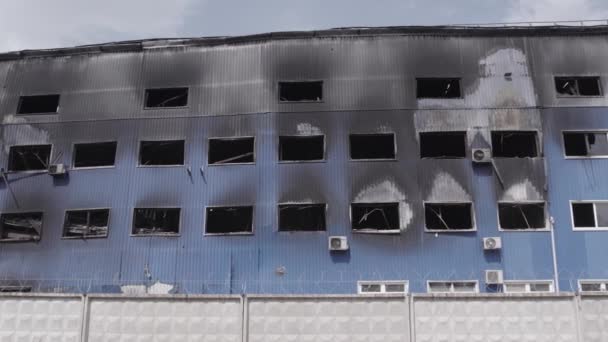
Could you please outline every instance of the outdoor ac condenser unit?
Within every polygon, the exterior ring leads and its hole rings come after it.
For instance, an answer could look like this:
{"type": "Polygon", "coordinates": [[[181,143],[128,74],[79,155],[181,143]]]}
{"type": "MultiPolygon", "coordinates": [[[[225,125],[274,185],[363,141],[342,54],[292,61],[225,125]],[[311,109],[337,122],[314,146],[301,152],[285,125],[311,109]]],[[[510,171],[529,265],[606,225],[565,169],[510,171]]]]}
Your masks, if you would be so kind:
{"type": "Polygon", "coordinates": [[[483,249],[486,250],[500,250],[502,247],[502,242],[500,237],[485,237],[487,238],[483,238],[483,249]]]}
{"type": "Polygon", "coordinates": [[[486,270],[485,273],[485,283],[488,285],[496,285],[503,284],[503,271],[501,270],[486,270]]]}
{"type": "Polygon", "coordinates": [[[64,164],[50,164],[48,168],[48,172],[49,174],[54,176],[65,175],[67,171],[64,164]]]}
{"type": "Polygon", "coordinates": [[[476,148],[471,150],[472,161],[475,163],[491,163],[492,159],[491,149],[485,148],[476,148]]]}
{"type": "Polygon", "coordinates": [[[347,238],[346,236],[330,236],[328,241],[329,245],[329,250],[332,251],[345,251],[349,249],[347,238]]]}

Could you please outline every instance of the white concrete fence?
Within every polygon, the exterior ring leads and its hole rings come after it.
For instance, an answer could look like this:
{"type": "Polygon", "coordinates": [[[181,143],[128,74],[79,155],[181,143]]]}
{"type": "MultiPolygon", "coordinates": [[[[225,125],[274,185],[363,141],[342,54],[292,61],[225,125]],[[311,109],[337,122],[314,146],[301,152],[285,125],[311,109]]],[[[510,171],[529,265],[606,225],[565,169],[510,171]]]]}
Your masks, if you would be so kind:
{"type": "Polygon", "coordinates": [[[373,296],[184,296],[176,295],[139,297],[106,295],[5,294],[0,296],[0,342],[76,342],[80,341],[101,342],[160,342],[189,341],[216,342],[453,342],[566,342],[608,342],[608,296],[563,294],[555,295],[483,295],[457,296],[453,295],[373,296]]]}

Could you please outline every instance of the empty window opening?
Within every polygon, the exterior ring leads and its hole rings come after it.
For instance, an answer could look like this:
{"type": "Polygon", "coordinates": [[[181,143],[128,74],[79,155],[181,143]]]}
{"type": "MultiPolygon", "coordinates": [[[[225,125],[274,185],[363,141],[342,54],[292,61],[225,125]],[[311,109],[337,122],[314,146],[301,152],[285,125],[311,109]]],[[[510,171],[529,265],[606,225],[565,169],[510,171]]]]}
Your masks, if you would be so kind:
{"type": "Polygon", "coordinates": [[[156,108],[179,107],[183,107],[187,105],[188,101],[188,88],[164,88],[160,89],[146,89],[145,98],[145,108],[156,108]]]}
{"type": "Polygon", "coordinates": [[[1,226],[0,229],[0,241],[36,241],[40,240],[41,234],[43,212],[27,212],[25,213],[9,213],[0,215],[1,226]]]}
{"type": "Polygon", "coordinates": [[[210,139],[209,143],[208,164],[225,164],[248,163],[254,163],[254,137],[246,137],[248,138],[210,139]]]}
{"type": "Polygon", "coordinates": [[[417,98],[461,98],[460,79],[456,78],[417,78],[417,98]]]}
{"type": "Polygon", "coordinates": [[[351,205],[352,225],[352,229],[355,231],[368,231],[372,232],[393,231],[397,231],[400,229],[399,220],[399,203],[354,203],[351,205]]]}
{"type": "Polygon", "coordinates": [[[210,207],[206,209],[206,234],[220,234],[243,233],[251,233],[253,225],[253,206],[231,206],[229,207],[210,207]]]}
{"type": "Polygon", "coordinates": [[[104,142],[100,143],[87,143],[75,144],[74,149],[74,168],[94,167],[113,166],[115,162],[115,159],[117,144],[116,142],[104,142]]]}
{"type": "Polygon", "coordinates": [[[184,147],[185,143],[184,140],[174,140],[172,141],[141,141],[140,145],[139,162],[141,166],[184,165],[184,147]]]}
{"type": "Polygon", "coordinates": [[[478,281],[427,281],[427,292],[432,293],[478,293],[478,281]]]}
{"type": "Polygon", "coordinates": [[[599,77],[555,77],[555,85],[558,96],[570,96],[574,97],[579,96],[598,96],[602,95],[599,77]]]}
{"type": "Polygon", "coordinates": [[[93,209],[91,210],[71,210],[66,212],[65,216],[63,232],[63,237],[68,238],[83,238],[106,237],[108,233],[109,209],[93,209]]]}
{"type": "Polygon", "coordinates": [[[466,155],[466,132],[422,132],[420,135],[420,150],[421,158],[464,158],[466,155]]]}
{"type": "Polygon", "coordinates": [[[608,280],[579,280],[579,288],[581,292],[608,292],[608,280]]]}
{"type": "Polygon", "coordinates": [[[32,287],[30,286],[25,286],[13,285],[15,286],[7,285],[0,285],[0,293],[28,293],[32,292],[32,287]]]}
{"type": "Polygon", "coordinates": [[[395,159],[395,138],[394,134],[351,134],[349,138],[350,142],[350,158],[353,160],[385,159],[395,159]]]}
{"type": "Polygon", "coordinates": [[[539,229],[543,229],[546,227],[545,212],[545,205],[542,201],[537,203],[498,203],[499,217],[499,221],[501,229],[514,230],[539,229]]]}
{"type": "Polygon", "coordinates": [[[133,235],[173,235],[178,234],[179,230],[180,216],[180,208],[136,208],[134,211],[134,216],[132,232],[133,235]]]}
{"type": "Polygon", "coordinates": [[[408,291],[408,285],[407,281],[358,281],[358,294],[406,294],[408,291]]]}
{"type": "Polygon", "coordinates": [[[527,157],[532,158],[538,156],[537,137],[537,132],[507,131],[495,131],[491,133],[492,147],[492,157],[519,158],[525,158],[527,157]]]}
{"type": "Polygon", "coordinates": [[[318,161],[324,159],[324,136],[279,136],[279,161],[318,161]]]}
{"type": "Polygon", "coordinates": [[[320,102],[323,98],[323,81],[311,81],[309,82],[279,82],[279,100],[282,102],[320,102]]]}
{"type": "Polygon", "coordinates": [[[427,230],[443,230],[447,231],[462,230],[469,230],[474,229],[472,213],[472,203],[425,203],[425,222],[427,230]]]}
{"type": "Polygon", "coordinates": [[[608,132],[564,132],[563,135],[564,141],[565,155],[571,157],[581,157],[604,156],[608,156],[608,132]]]}
{"type": "Polygon", "coordinates": [[[326,204],[287,204],[278,206],[279,214],[279,231],[323,231],[326,229],[325,216],[326,204]]]}
{"type": "Polygon", "coordinates": [[[503,292],[508,293],[544,293],[553,291],[553,281],[533,281],[529,282],[521,281],[505,281],[503,285],[503,292]]]}
{"type": "Polygon", "coordinates": [[[17,112],[17,114],[52,114],[57,113],[58,108],[59,104],[60,95],[56,94],[50,95],[20,96],[17,112]]]}
{"type": "Polygon", "coordinates": [[[9,153],[9,160],[8,171],[20,171],[43,170],[48,169],[51,151],[51,145],[23,145],[21,146],[11,146],[9,153]]]}
{"type": "Polygon", "coordinates": [[[572,212],[574,228],[584,229],[587,228],[597,228],[608,229],[608,202],[572,202],[572,212]]]}

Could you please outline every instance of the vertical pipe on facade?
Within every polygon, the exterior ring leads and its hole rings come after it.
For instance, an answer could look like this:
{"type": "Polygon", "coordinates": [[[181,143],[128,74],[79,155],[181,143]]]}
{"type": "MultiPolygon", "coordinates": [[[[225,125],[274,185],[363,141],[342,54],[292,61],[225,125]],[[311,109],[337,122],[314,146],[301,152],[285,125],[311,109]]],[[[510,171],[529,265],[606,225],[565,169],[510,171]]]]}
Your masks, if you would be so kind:
{"type": "Polygon", "coordinates": [[[246,295],[245,294],[241,294],[241,310],[242,308],[241,317],[242,321],[241,322],[241,333],[242,335],[241,340],[242,342],[246,342],[249,340],[248,337],[248,319],[249,321],[248,314],[248,299],[246,295]]]}
{"type": "Polygon", "coordinates": [[[415,319],[414,300],[414,296],[411,294],[407,296],[408,301],[409,315],[409,336],[410,342],[415,342],[416,339],[415,334],[415,319]]]}
{"type": "Polygon", "coordinates": [[[550,229],[551,245],[552,259],[553,263],[554,285],[554,289],[557,294],[560,291],[559,284],[558,270],[557,263],[556,247],[555,240],[554,226],[553,222],[554,220],[552,216],[550,216],[549,219],[550,229]]]}

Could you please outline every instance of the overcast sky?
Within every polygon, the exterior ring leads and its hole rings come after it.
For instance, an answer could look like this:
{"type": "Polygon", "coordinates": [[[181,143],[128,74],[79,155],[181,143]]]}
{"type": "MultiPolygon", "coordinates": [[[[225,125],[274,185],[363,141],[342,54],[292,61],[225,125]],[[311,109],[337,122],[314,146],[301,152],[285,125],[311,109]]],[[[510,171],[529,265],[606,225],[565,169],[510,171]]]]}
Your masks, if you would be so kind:
{"type": "Polygon", "coordinates": [[[445,24],[559,20],[608,19],[608,0],[338,0],[117,0],[0,0],[0,51],[60,47],[144,38],[218,36],[251,34],[273,31],[322,29],[335,27],[358,26],[430,25],[445,24]]]}

